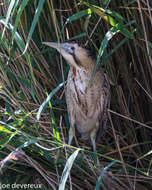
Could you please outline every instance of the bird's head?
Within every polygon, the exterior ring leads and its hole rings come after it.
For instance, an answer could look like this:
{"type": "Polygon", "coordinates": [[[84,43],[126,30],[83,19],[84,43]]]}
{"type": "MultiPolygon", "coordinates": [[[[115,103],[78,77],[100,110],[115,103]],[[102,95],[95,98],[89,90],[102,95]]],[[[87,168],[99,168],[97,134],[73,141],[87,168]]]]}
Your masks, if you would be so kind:
{"type": "Polygon", "coordinates": [[[61,43],[47,42],[43,42],[43,44],[54,48],[60,53],[70,66],[72,66],[78,69],[84,67],[82,68],[88,67],[94,65],[94,61],[90,55],[87,49],[84,48],[80,46],[76,43],[61,43]]]}

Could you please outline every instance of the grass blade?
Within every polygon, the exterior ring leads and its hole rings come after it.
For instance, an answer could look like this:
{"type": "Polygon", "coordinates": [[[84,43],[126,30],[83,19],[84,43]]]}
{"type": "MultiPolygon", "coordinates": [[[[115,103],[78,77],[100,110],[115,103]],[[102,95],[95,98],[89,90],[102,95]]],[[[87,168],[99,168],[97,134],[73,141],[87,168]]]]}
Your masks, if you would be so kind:
{"type": "Polygon", "coordinates": [[[77,12],[79,13],[74,14],[70,17],[67,19],[65,24],[69,24],[68,23],[79,19],[84,16],[89,15],[93,12],[92,11],[89,7],[88,9],[81,11],[77,12]]]}
{"type": "Polygon", "coordinates": [[[18,25],[19,24],[21,15],[23,11],[28,3],[29,0],[23,0],[18,10],[15,21],[14,27],[12,33],[12,40],[13,42],[15,32],[16,32],[18,25]]]}
{"type": "Polygon", "coordinates": [[[107,46],[109,41],[116,33],[120,31],[120,29],[121,25],[117,24],[117,25],[111,28],[106,34],[102,42],[99,50],[98,53],[96,64],[94,67],[90,81],[90,86],[93,81],[94,76],[96,72],[97,68],[100,63],[100,59],[104,52],[107,46]]]}
{"type": "Polygon", "coordinates": [[[38,117],[36,117],[39,122],[39,120],[40,118],[42,113],[43,113],[46,107],[51,99],[57,92],[64,84],[64,82],[60,84],[59,84],[48,96],[46,100],[43,102],[38,111],[37,116],[38,117]]]}
{"type": "Polygon", "coordinates": [[[70,171],[74,161],[76,158],[80,150],[81,149],[77,149],[68,159],[67,161],[61,177],[61,180],[59,185],[59,189],[57,190],[64,190],[65,189],[65,185],[70,171]]]}
{"type": "Polygon", "coordinates": [[[53,113],[51,101],[49,101],[50,112],[52,125],[53,125],[53,134],[56,142],[61,142],[61,140],[59,132],[57,128],[57,125],[55,119],[54,113],[53,113]]]}
{"type": "MultiPolygon", "coordinates": [[[[25,44],[23,40],[17,31],[16,33],[15,31],[14,37],[17,44],[21,51],[23,51],[25,47],[25,44]]],[[[6,20],[2,17],[0,17],[0,22],[5,26],[8,28],[8,31],[9,29],[11,33],[12,31],[13,33],[14,27],[9,23],[8,22],[6,26],[6,20]]],[[[26,57],[26,54],[25,55],[26,57]]]]}
{"type": "Polygon", "coordinates": [[[106,171],[113,165],[117,162],[115,161],[112,162],[107,166],[103,169],[99,177],[95,187],[95,190],[99,190],[100,188],[100,186],[101,184],[106,171]]]}
{"type": "Polygon", "coordinates": [[[25,53],[28,47],[30,41],[33,33],[36,25],[38,21],[39,16],[43,7],[43,5],[45,1],[46,0],[39,0],[38,6],[35,12],[34,18],[32,22],[32,23],[28,36],[25,48],[23,54],[25,53]]]}
{"type": "Polygon", "coordinates": [[[0,38],[3,38],[6,28],[8,24],[9,20],[10,19],[13,8],[16,2],[15,0],[11,0],[10,5],[9,5],[7,13],[6,18],[4,25],[3,34],[2,32],[2,37],[0,38]]]}

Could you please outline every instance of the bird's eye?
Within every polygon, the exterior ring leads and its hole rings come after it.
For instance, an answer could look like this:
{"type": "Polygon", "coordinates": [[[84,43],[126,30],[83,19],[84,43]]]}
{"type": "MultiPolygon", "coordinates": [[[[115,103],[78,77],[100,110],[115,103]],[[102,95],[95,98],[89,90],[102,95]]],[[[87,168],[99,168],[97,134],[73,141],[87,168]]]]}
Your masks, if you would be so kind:
{"type": "Polygon", "coordinates": [[[67,43],[65,44],[64,45],[64,50],[68,53],[72,55],[74,52],[75,47],[74,46],[70,46],[72,45],[67,43]]]}

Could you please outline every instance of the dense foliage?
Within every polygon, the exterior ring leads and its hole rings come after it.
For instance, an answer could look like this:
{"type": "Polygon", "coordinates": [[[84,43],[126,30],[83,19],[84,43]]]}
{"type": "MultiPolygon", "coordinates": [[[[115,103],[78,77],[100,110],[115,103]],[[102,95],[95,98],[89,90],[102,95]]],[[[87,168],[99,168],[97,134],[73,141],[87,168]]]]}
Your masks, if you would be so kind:
{"type": "Polygon", "coordinates": [[[66,189],[107,189],[128,189],[147,190],[152,189],[151,155],[152,131],[152,41],[152,34],[151,30],[152,26],[152,1],[126,0],[122,1],[98,0],[76,0],[72,1],[68,0],[58,0],[54,1],[48,0],[19,0],[15,1],[11,0],[1,0],[0,5],[0,145],[1,173],[0,179],[1,185],[10,184],[41,184],[41,188],[64,189],[64,184],[66,189]],[[68,147],[67,142],[69,125],[64,94],[64,87],[69,67],[62,58],[55,50],[42,45],[42,41],[57,41],[61,42],[74,40],[90,49],[97,58],[97,62],[96,66],[103,66],[111,83],[111,106],[109,110],[109,121],[104,135],[101,140],[97,145],[98,156],[102,168],[106,169],[96,168],[96,154],[92,152],[90,144],[77,139],[73,142],[73,146],[68,147]],[[68,179],[68,171],[71,171],[68,179]]]}

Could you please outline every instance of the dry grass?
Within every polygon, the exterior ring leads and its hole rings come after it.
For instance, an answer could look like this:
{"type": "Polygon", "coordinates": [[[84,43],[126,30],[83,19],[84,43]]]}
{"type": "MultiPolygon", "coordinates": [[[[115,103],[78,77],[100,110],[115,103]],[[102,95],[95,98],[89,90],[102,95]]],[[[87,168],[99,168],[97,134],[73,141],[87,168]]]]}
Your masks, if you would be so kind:
{"type": "MultiPolygon", "coordinates": [[[[73,39],[80,44],[86,45],[98,57],[102,56],[98,50],[101,46],[104,51],[101,60],[107,74],[111,82],[111,92],[112,96],[111,105],[109,112],[109,122],[105,134],[97,145],[98,155],[102,167],[108,167],[101,184],[103,190],[119,189],[130,190],[152,190],[151,152],[152,146],[151,136],[152,124],[152,41],[151,43],[152,35],[151,31],[152,23],[152,3],[149,1],[108,1],[108,4],[103,4],[102,1],[83,1],[52,1],[46,0],[42,8],[39,1],[29,1],[24,9],[23,1],[12,8],[10,16],[8,10],[9,3],[3,0],[0,4],[0,99],[0,136],[2,174],[0,178],[2,184],[42,184],[42,188],[48,188],[57,189],[61,180],[62,172],[70,155],[75,152],[75,148],[66,146],[67,138],[67,134],[69,125],[64,94],[64,87],[58,87],[67,78],[68,67],[56,51],[42,46],[42,41],[64,41],[73,39]],[[37,115],[39,108],[49,95],[50,100],[40,115],[40,119],[37,121],[37,115]],[[112,35],[110,40],[104,41],[107,32],[112,30],[113,26],[117,33],[112,35]],[[14,34],[9,24],[4,30],[4,20],[8,14],[8,21],[14,28],[14,34]],[[4,158],[16,160],[10,164],[5,163],[4,158]],[[105,10],[111,10],[111,12],[106,12],[94,6],[102,7],[105,10]],[[38,11],[42,12],[36,21],[34,14],[38,15],[38,11]],[[17,17],[20,13],[22,7],[23,11],[17,22],[17,17]],[[87,9],[92,12],[81,12],[87,9]],[[36,22],[36,27],[32,22],[36,22]],[[66,22],[68,18],[70,22],[66,22]],[[18,148],[15,153],[13,151],[18,148]],[[18,38],[17,31],[20,38],[18,38]]],[[[74,146],[82,148],[74,162],[65,189],[95,189],[99,183],[97,181],[101,171],[93,166],[96,157],[92,151],[90,145],[76,140],[74,146]]]]}

